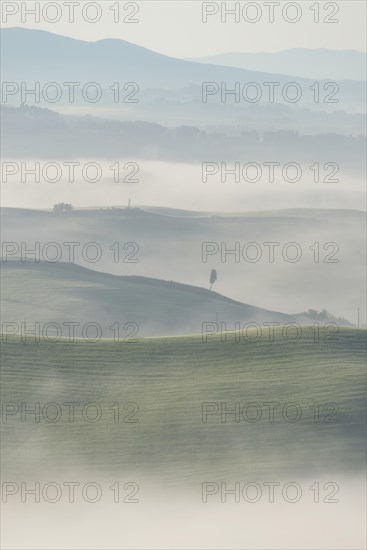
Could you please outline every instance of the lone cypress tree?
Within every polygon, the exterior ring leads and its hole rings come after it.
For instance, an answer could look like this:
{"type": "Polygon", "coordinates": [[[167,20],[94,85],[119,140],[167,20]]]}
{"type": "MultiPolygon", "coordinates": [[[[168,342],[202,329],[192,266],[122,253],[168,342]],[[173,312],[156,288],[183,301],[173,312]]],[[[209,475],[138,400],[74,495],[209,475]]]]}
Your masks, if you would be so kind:
{"type": "Polygon", "coordinates": [[[215,269],[212,269],[210,275],[210,290],[212,290],[212,287],[215,282],[216,282],[217,278],[217,273],[215,269]]]}

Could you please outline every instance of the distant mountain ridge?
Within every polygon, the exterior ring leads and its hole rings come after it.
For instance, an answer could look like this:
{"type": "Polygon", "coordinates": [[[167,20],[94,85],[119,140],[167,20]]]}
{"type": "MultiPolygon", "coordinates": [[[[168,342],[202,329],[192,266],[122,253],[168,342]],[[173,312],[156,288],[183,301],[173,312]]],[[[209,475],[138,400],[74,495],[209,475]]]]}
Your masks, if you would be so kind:
{"type": "Polygon", "coordinates": [[[296,76],[304,78],[322,79],[353,80],[366,81],[366,53],[354,50],[340,50],[295,48],[277,52],[230,52],[216,55],[194,58],[189,60],[208,64],[212,64],[242,68],[244,69],[278,73],[296,76]]]}
{"type": "MultiPolygon", "coordinates": [[[[264,72],[244,69],[210,64],[205,64],[166,56],[120,39],[107,39],[94,42],[87,42],[39,30],[19,28],[7,28],[1,30],[2,58],[2,75],[4,81],[49,83],[50,82],[76,82],[81,83],[96,82],[102,86],[110,87],[117,82],[123,85],[128,82],[135,82],[142,88],[155,88],[176,89],[205,82],[227,83],[229,87],[236,82],[277,82],[281,86],[290,83],[289,75],[275,74],[275,70],[264,72]]],[[[338,108],[357,110],[359,106],[364,104],[365,90],[364,83],[348,81],[343,84],[343,106],[338,108]]],[[[312,80],[293,76],[291,80],[296,82],[306,90],[313,84],[312,80]]]]}
{"type": "Polygon", "coordinates": [[[136,78],[140,84],[147,86],[170,86],[175,87],[217,78],[246,78],[246,72],[241,69],[208,66],[204,68],[201,64],[167,56],[120,39],[106,39],[89,42],[55,34],[41,30],[18,28],[7,28],[0,31],[3,55],[3,72],[8,81],[8,76],[22,75],[23,79],[31,78],[37,81],[46,82],[66,77],[73,78],[77,81],[97,81],[102,84],[111,85],[116,81],[125,82],[136,78]]]}

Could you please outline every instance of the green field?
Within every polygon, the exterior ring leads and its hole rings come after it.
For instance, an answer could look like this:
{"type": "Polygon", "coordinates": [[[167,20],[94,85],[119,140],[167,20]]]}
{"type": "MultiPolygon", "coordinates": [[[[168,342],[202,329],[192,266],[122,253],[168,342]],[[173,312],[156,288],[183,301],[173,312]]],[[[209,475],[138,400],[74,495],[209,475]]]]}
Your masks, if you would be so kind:
{"type": "MultiPolygon", "coordinates": [[[[73,423],[63,406],[61,420],[53,424],[41,417],[37,424],[30,414],[23,423],[19,412],[2,421],[3,443],[2,467],[6,474],[33,475],[37,472],[60,474],[76,470],[125,473],[185,481],[217,476],[231,477],[249,475],[253,478],[264,476],[303,475],[338,472],[358,472],[364,465],[365,331],[341,328],[336,341],[314,342],[312,333],[304,326],[302,338],[295,342],[285,341],[279,328],[272,343],[265,334],[257,343],[226,341],[214,336],[205,344],[200,337],[143,339],[133,345],[105,340],[97,343],[59,341],[55,343],[22,341],[14,336],[2,343],[2,403],[33,404],[76,402],[82,404],[96,402],[101,405],[102,418],[95,423],[83,420],[81,406],[76,407],[73,423]],[[256,407],[251,405],[237,423],[233,414],[222,423],[220,413],[208,416],[206,424],[202,420],[202,402],[227,403],[228,409],[256,402],[263,416],[253,423],[248,419],[256,417],[256,407]],[[283,418],[281,408],[290,402],[297,403],[303,416],[295,423],[283,418]],[[135,402],[140,409],[131,419],[140,420],[134,423],[122,422],[134,408],[122,409],[126,402],[135,402]],[[269,401],[281,403],[274,410],[274,422],[269,421],[269,409],[262,404],[269,401]],[[121,404],[119,422],[114,422],[114,412],[110,408],[116,401],[121,404]],[[315,422],[313,403],[319,403],[319,421],[315,422]],[[324,411],[324,403],[336,403],[324,411]],[[331,415],[337,405],[338,413],[331,415]]],[[[296,408],[288,408],[288,419],[295,419],[296,408]]],[[[55,413],[51,407],[45,417],[51,419],[55,413]]]]}

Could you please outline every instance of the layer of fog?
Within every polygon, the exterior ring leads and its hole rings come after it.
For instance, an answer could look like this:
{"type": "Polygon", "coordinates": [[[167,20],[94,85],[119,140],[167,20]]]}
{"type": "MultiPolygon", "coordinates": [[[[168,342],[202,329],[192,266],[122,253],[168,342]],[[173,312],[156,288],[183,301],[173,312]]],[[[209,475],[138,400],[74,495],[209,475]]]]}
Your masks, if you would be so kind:
{"type": "MultiPolygon", "coordinates": [[[[299,164],[301,170],[290,167],[283,177],[284,164],[274,167],[274,182],[269,183],[270,168],[257,161],[259,168],[253,166],[243,171],[244,165],[257,160],[246,158],[246,151],[242,159],[238,159],[240,166],[240,181],[236,182],[233,174],[225,174],[225,167],[221,170],[220,161],[206,168],[199,164],[183,164],[133,159],[119,159],[119,183],[114,183],[114,172],[110,167],[116,163],[109,161],[98,161],[98,168],[88,167],[88,163],[97,163],[94,159],[79,159],[80,166],[75,167],[75,182],[68,182],[69,168],[63,164],[71,160],[58,161],[59,168],[48,167],[46,174],[48,180],[61,176],[61,180],[53,183],[42,178],[42,170],[51,160],[38,160],[24,162],[23,172],[34,169],[34,163],[39,161],[41,173],[40,183],[35,183],[32,174],[24,175],[25,182],[21,183],[21,163],[17,162],[18,172],[8,176],[5,184],[3,171],[2,196],[2,207],[49,209],[57,202],[68,202],[77,207],[127,205],[130,197],[133,206],[144,205],[216,212],[233,212],[287,208],[334,208],[363,209],[365,193],[363,174],[358,178],[343,171],[343,167],[325,167],[321,162],[319,169],[319,183],[314,182],[315,172],[307,166],[301,166],[294,157],[288,161],[299,164]],[[291,183],[285,180],[298,177],[299,181],[291,183]],[[136,163],[137,172],[131,165],[125,168],[127,163],[136,163]],[[205,169],[207,173],[207,182],[203,182],[205,169]],[[245,181],[243,173],[248,180],[260,179],[257,181],[245,181]],[[99,180],[95,183],[86,180],[95,179],[99,180]],[[226,182],[221,181],[222,175],[226,182]]],[[[228,171],[236,169],[234,163],[226,163],[228,171]]],[[[266,162],[276,162],[273,158],[266,162]]],[[[205,159],[209,163],[213,159],[205,159]]]]}
{"type": "MultiPolygon", "coordinates": [[[[9,550],[104,549],[187,549],[296,550],[361,550],[365,548],[365,506],[364,477],[341,474],[336,481],[340,489],[336,496],[339,502],[323,503],[323,484],[332,481],[327,475],[322,479],[285,479],[280,482],[281,486],[290,481],[298,483],[302,489],[302,498],[296,503],[285,502],[278,487],[274,503],[269,503],[264,490],[260,502],[250,503],[243,500],[235,504],[233,495],[228,495],[226,503],[221,503],[219,493],[209,497],[206,505],[202,501],[202,488],[200,483],[195,489],[182,486],[168,488],[163,481],[155,480],[155,486],[149,481],[140,482],[139,503],[113,503],[113,491],[107,489],[117,480],[92,478],[101,486],[103,491],[101,500],[95,504],[84,502],[79,498],[72,504],[65,501],[65,495],[61,502],[32,504],[33,496],[28,496],[25,503],[20,503],[20,494],[8,498],[8,502],[2,505],[2,547],[9,550]],[[308,488],[319,480],[322,497],[319,503],[313,502],[313,492],[308,488]]],[[[254,479],[245,478],[240,480],[205,480],[218,482],[225,481],[230,485],[237,481],[241,483],[241,487],[254,479]]],[[[78,480],[81,485],[93,479],[69,475],[68,481],[78,480]]],[[[120,485],[131,479],[119,479],[120,485]]]]}

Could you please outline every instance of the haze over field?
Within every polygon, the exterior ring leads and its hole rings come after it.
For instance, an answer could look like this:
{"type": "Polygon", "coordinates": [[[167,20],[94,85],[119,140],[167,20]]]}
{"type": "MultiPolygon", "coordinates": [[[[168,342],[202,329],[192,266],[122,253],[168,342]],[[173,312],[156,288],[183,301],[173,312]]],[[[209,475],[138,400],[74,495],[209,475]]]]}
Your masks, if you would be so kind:
{"type": "MultiPolygon", "coordinates": [[[[27,505],[27,515],[22,522],[25,530],[19,530],[15,520],[23,511],[24,504],[8,504],[4,513],[5,532],[2,538],[9,549],[16,550],[27,545],[38,550],[58,550],[58,545],[53,546],[55,540],[64,547],[72,547],[77,550],[83,550],[87,547],[97,549],[106,546],[115,550],[127,550],[151,547],[155,550],[180,550],[181,546],[219,549],[228,547],[238,550],[249,548],[256,550],[295,550],[329,548],[343,550],[347,547],[364,550],[365,533],[362,527],[364,520],[364,504],[363,477],[341,477],[337,478],[343,490],[343,501],[333,505],[323,503],[301,502],[295,505],[287,503],[268,504],[243,502],[239,503],[227,502],[224,506],[217,497],[214,502],[202,505],[200,489],[191,493],[182,489],[178,498],[176,491],[169,491],[164,488],[150,490],[145,488],[145,502],[123,508],[106,501],[92,505],[85,503],[74,504],[72,515],[68,504],[56,503],[51,508],[48,504],[27,505]],[[345,530],[347,517],[350,532],[345,530]],[[175,542],[178,533],[180,542],[176,546],[175,542]],[[162,518],[167,521],[162,529],[162,518]],[[143,520],[145,529],[140,528],[143,520]]],[[[314,479],[304,479],[301,484],[304,489],[313,485],[314,479]]],[[[111,486],[111,480],[104,480],[103,488],[111,486]]]]}

